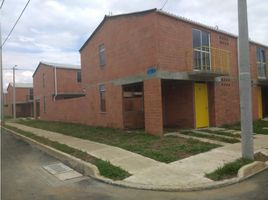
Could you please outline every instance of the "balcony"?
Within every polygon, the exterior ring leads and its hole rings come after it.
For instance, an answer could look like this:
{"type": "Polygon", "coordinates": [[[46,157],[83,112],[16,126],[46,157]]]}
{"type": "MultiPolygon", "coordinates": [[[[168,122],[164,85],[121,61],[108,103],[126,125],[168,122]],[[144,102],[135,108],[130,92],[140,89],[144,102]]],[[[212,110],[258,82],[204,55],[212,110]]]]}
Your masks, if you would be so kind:
{"type": "Polygon", "coordinates": [[[214,78],[220,76],[224,76],[229,75],[230,71],[230,52],[222,49],[214,48],[206,46],[202,46],[202,47],[195,48],[187,51],[185,56],[186,60],[187,71],[189,75],[190,76],[197,77],[210,78],[214,78]]]}

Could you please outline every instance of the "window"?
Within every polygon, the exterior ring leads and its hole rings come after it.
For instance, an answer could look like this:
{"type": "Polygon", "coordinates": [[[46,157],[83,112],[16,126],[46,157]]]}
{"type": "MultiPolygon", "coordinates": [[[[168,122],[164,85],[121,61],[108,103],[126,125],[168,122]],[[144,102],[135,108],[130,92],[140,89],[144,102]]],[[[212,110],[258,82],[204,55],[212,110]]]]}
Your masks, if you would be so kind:
{"type": "Polygon", "coordinates": [[[28,100],[33,100],[33,88],[30,88],[29,91],[29,95],[28,100]]]}
{"type": "Polygon", "coordinates": [[[105,94],[106,90],[105,85],[101,85],[99,86],[100,96],[100,111],[102,112],[106,112],[106,103],[105,94]]]}
{"type": "Polygon", "coordinates": [[[210,70],[210,37],[208,32],[202,31],[195,29],[192,30],[193,44],[193,50],[194,48],[193,55],[193,66],[195,70],[210,70]]]}
{"type": "Polygon", "coordinates": [[[104,44],[100,44],[102,45],[99,45],[99,58],[100,66],[104,66],[106,64],[105,61],[105,49],[104,44]]]}
{"type": "Polygon", "coordinates": [[[258,73],[258,77],[262,78],[266,78],[266,63],[265,50],[263,48],[259,48],[258,46],[257,51],[257,61],[258,73]]]}
{"type": "Polygon", "coordinates": [[[43,110],[45,114],[46,112],[46,97],[44,95],[43,100],[43,110]]]}
{"type": "Polygon", "coordinates": [[[43,89],[45,86],[45,74],[43,72],[42,82],[43,80],[43,89]]]}
{"type": "Polygon", "coordinates": [[[79,71],[77,71],[77,82],[80,83],[81,81],[81,70],[79,71]]]}

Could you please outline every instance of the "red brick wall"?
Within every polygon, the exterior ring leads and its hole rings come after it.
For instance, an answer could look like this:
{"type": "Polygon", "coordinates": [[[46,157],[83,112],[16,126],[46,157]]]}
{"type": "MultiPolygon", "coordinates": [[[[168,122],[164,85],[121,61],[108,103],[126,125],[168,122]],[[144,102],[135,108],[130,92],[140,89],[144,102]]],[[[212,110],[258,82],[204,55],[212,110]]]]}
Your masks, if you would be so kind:
{"type": "MultiPolygon", "coordinates": [[[[40,99],[40,119],[55,121],[80,122],[80,123],[85,122],[87,117],[83,116],[86,112],[84,104],[84,98],[77,98],[73,99],[61,100],[54,101],[53,94],[55,94],[55,68],[40,64],[40,65],[33,78],[34,90],[34,96],[35,102],[40,99]],[[44,96],[46,99],[46,110],[44,110],[44,96]],[[43,87],[43,73],[45,78],[45,83],[43,87]]],[[[56,70],[57,80],[57,87],[58,93],[78,92],[82,92],[81,83],[77,83],[76,78],[76,71],[78,70],[57,68],[56,70]]],[[[36,110],[36,104],[34,104],[34,110],[36,110]]]]}
{"type": "Polygon", "coordinates": [[[137,74],[146,74],[147,67],[156,65],[156,51],[155,19],[155,13],[141,16],[129,16],[107,20],[97,33],[93,37],[89,43],[81,50],[81,63],[83,84],[87,85],[94,84],[137,74]],[[104,44],[105,48],[106,65],[100,68],[99,61],[98,49],[100,44],[104,44]]]}
{"type": "Polygon", "coordinates": [[[149,133],[157,135],[161,135],[163,132],[163,120],[162,97],[161,80],[159,79],[150,79],[144,81],[144,101],[145,121],[145,131],[149,133]]]}
{"type": "Polygon", "coordinates": [[[56,71],[57,81],[57,85],[58,93],[65,92],[65,93],[70,92],[82,92],[82,88],[81,83],[77,82],[77,71],[79,71],[75,69],[71,69],[57,68],[56,71]]]}
{"type": "Polygon", "coordinates": [[[156,15],[153,12],[152,14],[140,16],[134,16],[112,19],[105,22],[98,32],[85,47],[81,52],[81,62],[83,87],[85,87],[88,101],[88,108],[90,111],[90,115],[88,123],[95,125],[108,126],[123,128],[123,109],[122,90],[121,86],[108,83],[106,89],[107,113],[100,113],[99,96],[99,84],[106,83],[116,79],[139,74],[146,74],[147,68],[156,65],[156,43],[154,31],[155,29],[155,25],[154,20],[156,15]],[[99,61],[98,48],[100,44],[104,44],[105,48],[105,55],[106,65],[100,68],[99,61]]]}
{"type": "MultiPolygon", "coordinates": [[[[6,108],[5,106],[4,114],[7,116],[12,116],[13,114],[13,88],[10,84],[7,89],[7,93],[5,99],[6,99],[5,102],[7,106],[6,108]]],[[[30,93],[30,88],[19,88],[17,87],[15,91],[16,93],[16,103],[24,103],[24,104],[28,102],[28,96],[30,93]]],[[[32,113],[31,106],[27,105],[26,104],[23,108],[23,105],[17,105],[16,108],[16,116],[18,117],[22,117],[33,116],[31,115],[32,113]]]]}

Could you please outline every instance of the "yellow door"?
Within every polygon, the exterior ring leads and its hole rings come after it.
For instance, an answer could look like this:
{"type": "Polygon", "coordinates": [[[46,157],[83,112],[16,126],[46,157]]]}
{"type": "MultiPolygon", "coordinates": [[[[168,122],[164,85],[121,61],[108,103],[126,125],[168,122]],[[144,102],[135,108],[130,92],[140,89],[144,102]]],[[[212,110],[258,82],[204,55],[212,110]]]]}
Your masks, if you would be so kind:
{"type": "Polygon", "coordinates": [[[258,94],[257,93],[258,97],[258,118],[261,119],[263,118],[263,114],[262,101],[262,94],[261,87],[258,87],[258,92],[257,90],[258,94]]]}
{"type": "Polygon", "coordinates": [[[209,122],[208,103],[208,95],[207,84],[205,83],[196,83],[194,84],[195,94],[195,112],[196,118],[195,116],[196,122],[196,128],[208,127],[209,126],[209,122]]]}

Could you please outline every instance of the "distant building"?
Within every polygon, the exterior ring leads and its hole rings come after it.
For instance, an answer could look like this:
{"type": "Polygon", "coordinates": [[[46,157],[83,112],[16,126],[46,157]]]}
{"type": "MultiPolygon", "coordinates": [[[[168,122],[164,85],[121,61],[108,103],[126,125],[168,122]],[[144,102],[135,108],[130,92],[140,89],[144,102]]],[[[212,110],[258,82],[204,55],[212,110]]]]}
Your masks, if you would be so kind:
{"type": "MultiPolygon", "coordinates": [[[[16,117],[32,117],[33,115],[33,84],[31,83],[17,83],[15,84],[16,106],[16,117]]],[[[4,94],[4,112],[5,116],[13,116],[13,88],[14,88],[12,83],[9,83],[6,94],[4,94]]]]}
{"type": "Polygon", "coordinates": [[[80,66],[67,64],[52,63],[44,62],[40,62],[38,66],[33,75],[34,95],[34,103],[35,117],[38,118],[47,120],[64,120],[68,112],[73,113],[71,107],[67,107],[64,111],[59,111],[60,107],[64,105],[65,100],[84,96],[81,84],[81,71],[80,66]],[[56,116],[62,116],[58,119],[56,116]],[[60,104],[58,107],[58,100],[60,104]]]}

